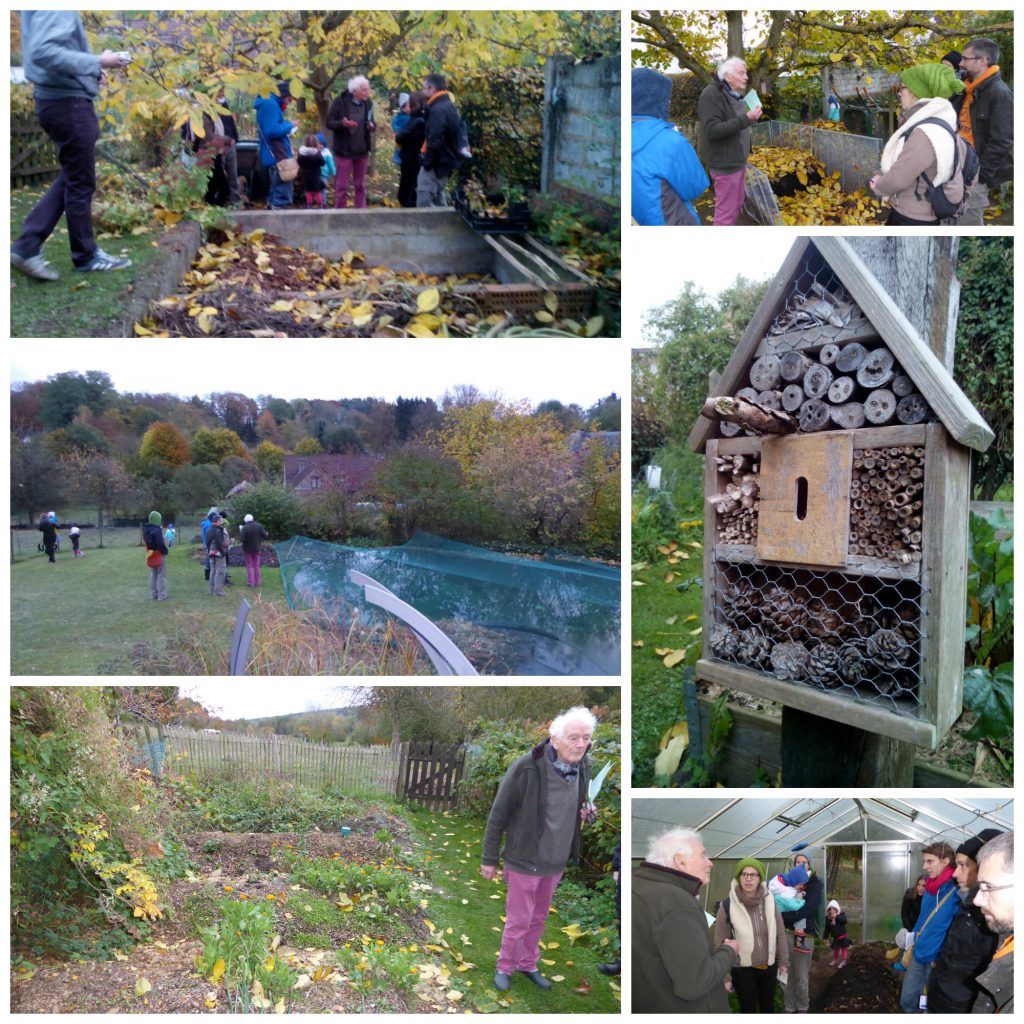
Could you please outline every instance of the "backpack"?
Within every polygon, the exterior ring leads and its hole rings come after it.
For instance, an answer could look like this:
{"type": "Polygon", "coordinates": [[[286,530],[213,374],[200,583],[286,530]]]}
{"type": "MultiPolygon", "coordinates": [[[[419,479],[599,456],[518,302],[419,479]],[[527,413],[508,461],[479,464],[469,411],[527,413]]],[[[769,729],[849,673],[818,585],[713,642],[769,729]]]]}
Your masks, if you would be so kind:
{"type": "Polygon", "coordinates": [[[925,194],[939,220],[960,218],[967,204],[967,185],[976,180],[980,171],[980,162],[975,148],[944,121],[936,117],[930,117],[917,122],[904,135],[904,139],[920,125],[931,124],[941,126],[953,137],[953,163],[951,176],[948,181],[941,186],[936,186],[923,172],[920,176],[925,181],[925,194]],[[959,163],[959,148],[958,141],[962,141],[965,148],[965,155],[962,168],[963,192],[961,200],[955,204],[945,194],[945,186],[956,180],[959,163]]]}

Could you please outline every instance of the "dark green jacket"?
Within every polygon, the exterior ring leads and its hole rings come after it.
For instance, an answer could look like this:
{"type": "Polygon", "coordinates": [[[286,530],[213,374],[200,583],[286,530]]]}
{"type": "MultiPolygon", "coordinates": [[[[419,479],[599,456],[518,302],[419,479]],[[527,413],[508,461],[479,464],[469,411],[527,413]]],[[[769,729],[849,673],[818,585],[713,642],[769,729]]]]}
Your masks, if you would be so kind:
{"type": "MultiPolygon", "coordinates": [[[[1003,80],[1001,72],[997,72],[977,87],[969,112],[974,143],[981,165],[980,179],[987,187],[996,188],[1013,177],[1014,96],[1012,92],[1003,80]]],[[[950,99],[958,118],[966,96],[964,92],[950,99]]]]}
{"type": "MultiPolygon", "coordinates": [[[[546,812],[548,776],[546,762],[546,750],[550,742],[549,738],[510,765],[500,785],[488,817],[483,840],[482,865],[496,867],[501,857],[512,870],[527,873],[536,872],[539,840],[543,832],[546,812]],[[505,834],[505,846],[501,848],[501,837],[505,834]]],[[[590,780],[590,762],[585,755],[579,765],[579,806],[587,800],[590,780]]],[[[581,821],[577,813],[570,857],[570,862],[578,859],[581,840],[581,821]]]]}
{"type": "Polygon", "coordinates": [[[632,954],[633,958],[632,1011],[638,1013],[729,1013],[729,1003],[724,987],[724,979],[736,962],[735,954],[726,945],[715,949],[709,924],[697,896],[701,884],[697,879],[672,869],[644,862],[633,870],[632,954]]]}
{"type": "Polygon", "coordinates": [[[1013,952],[993,960],[985,970],[974,979],[980,990],[973,1006],[972,1013],[986,1013],[1013,1014],[1013,952]]]}
{"type": "Polygon", "coordinates": [[[700,128],[700,151],[702,160],[708,168],[727,173],[737,172],[745,167],[751,148],[750,122],[743,100],[736,99],[725,84],[716,78],[700,95],[697,111],[700,128]]]}

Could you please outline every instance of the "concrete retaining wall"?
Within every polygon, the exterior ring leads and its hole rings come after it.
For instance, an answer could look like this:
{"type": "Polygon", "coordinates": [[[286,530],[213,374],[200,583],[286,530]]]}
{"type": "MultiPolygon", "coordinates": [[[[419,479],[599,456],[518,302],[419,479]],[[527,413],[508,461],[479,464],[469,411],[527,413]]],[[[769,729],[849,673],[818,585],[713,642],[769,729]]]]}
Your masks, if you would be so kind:
{"type": "Polygon", "coordinates": [[[454,209],[385,209],[308,211],[300,210],[235,212],[231,217],[245,231],[264,229],[280,238],[286,244],[304,247],[332,260],[339,260],[348,249],[362,253],[368,266],[384,265],[394,270],[441,274],[491,273],[495,258],[484,240],[473,232],[454,209]]]}
{"type": "Polygon", "coordinates": [[[618,204],[621,193],[621,70],[619,57],[615,56],[576,65],[571,57],[556,57],[549,60],[545,68],[545,107],[541,189],[552,193],[558,186],[618,204]]]}

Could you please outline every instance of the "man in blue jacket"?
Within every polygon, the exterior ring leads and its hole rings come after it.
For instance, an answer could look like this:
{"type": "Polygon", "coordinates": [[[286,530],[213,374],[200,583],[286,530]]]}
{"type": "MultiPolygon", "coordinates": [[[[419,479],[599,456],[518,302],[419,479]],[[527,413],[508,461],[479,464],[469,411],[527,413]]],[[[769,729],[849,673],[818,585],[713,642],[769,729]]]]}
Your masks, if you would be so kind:
{"type": "Polygon", "coordinates": [[[667,76],[646,68],[634,68],[632,72],[632,218],[642,225],[697,225],[701,223],[692,201],[707,189],[710,181],[691,144],[668,120],[672,83],[667,76]]]}
{"type": "Polygon", "coordinates": [[[926,887],[918,920],[915,926],[911,961],[904,976],[899,1004],[905,1013],[922,1013],[921,998],[925,990],[932,967],[944,943],[949,926],[961,907],[956,895],[958,887],[955,877],[955,853],[946,842],[937,841],[923,847],[923,872],[926,877],[926,887]]]}
{"type": "Polygon", "coordinates": [[[261,163],[270,171],[270,188],[268,196],[268,206],[272,209],[286,209],[291,207],[293,196],[293,182],[282,182],[277,167],[277,161],[292,158],[293,154],[289,136],[296,131],[296,126],[283,116],[291,97],[288,82],[278,82],[277,94],[257,98],[254,103],[259,134],[261,163]]]}
{"type": "Polygon", "coordinates": [[[11,248],[11,266],[40,281],[58,281],[59,275],[42,256],[43,246],[64,216],[66,220],[72,260],[77,272],[120,270],[131,266],[130,260],[109,255],[96,245],[92,224],[92,202],[96,187],[95,148],[100,128],[93,108],[103,69],[124,67],[130,59],[105,49],[99,56],[92,54],[80,15],[73,11],[30,10],[21,12],[22,51],[26,76],[34,85],[34,96],[39,123],[56,145],[61,172],[27,217],[20,235],[11,248]]]}

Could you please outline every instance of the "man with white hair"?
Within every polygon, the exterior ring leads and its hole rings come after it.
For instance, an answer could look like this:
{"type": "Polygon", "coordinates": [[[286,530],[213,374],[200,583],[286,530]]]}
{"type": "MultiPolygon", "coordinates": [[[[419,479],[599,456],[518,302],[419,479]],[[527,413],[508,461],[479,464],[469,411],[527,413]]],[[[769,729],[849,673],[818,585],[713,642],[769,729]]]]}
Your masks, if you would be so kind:
{"type": "Polygon", "coordinates": [[[539,946],[555,889],[568,862],[579,857],[583,821],[595,821],[594,809],[588,800],[590,765],[586,756],[596,724],[595,716],[584,707],[573,707],[551,721],[548,739],[509,765],[489,813],[483,840],[481,874],[488,881],[496,878],[499,858],[504,860],[503,876],[507,884],[506,917],[494,981],[497,990],[508,991],[513,973],[521,973],[542,990],[553,986],[538,970],[539,946]]]}
{"type": "Polygon", "coordinates": [[[349,80],[347,90],[333,101],[326,117],[326,127],[333,132],[333,149],[336,159],[335,207],[341,209],[347,207],[350,177],[353,183],[353,208],[366,208],[365,180],[375,126],[369,83],[365,76],[357,75],[349,80]]]}
{"type": "Polygon", "coordinates": [[[713,182],[716,200],[713,225],[735,225],[744,201],[746,164],[751,150],[751,125],[762,117],[761,105],[749,110],[744,102],[749,77],[745,62],[737,57],[731,57],[719,64],[715,80],[703,90],[699,98],[697,111],[700,124],[700,152],[713,182]]]}
{"type": "Polygon", "coordinates": [[[646,859],[633,872],[632,954],[633,958],[633,1013],[729,1013],[729,1004],[723,981],[739,960],[737,940],[727,939],[715,947],[707,916],[699,903],[699,889],[708,881],[712,866],[699,833],[685,828],[674,828],[652,839],[646,859]]]}
{"type": "Polygon", "coordinates": [[[978,852],[977,890],[973,901],[981,910],[989,929],[999,934],[1001,941],[988,967],[974,979],[980,990],[973,1007],[973,1013],[1013,1014],[1013,949],[1014,927],[1014,834],[1012,830],[1000,834],[987,842],[978,852]]]}

